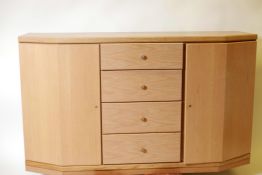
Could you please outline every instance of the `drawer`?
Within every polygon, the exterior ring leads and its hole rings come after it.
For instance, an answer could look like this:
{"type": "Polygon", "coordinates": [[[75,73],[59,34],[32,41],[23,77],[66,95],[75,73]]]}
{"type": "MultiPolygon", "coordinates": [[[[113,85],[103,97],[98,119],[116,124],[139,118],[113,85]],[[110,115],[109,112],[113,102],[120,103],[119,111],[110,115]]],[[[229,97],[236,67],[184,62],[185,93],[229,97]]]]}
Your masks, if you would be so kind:
{"type": "Polygon", "coordinates": [[[180,162],[180,133],[151,133],[149,134],[125,134],[107,135],[103,135],[103,164],[114,164],[135,163],[143,163],[166,162],[180,162]]]}
{"type": "Polygon", "coordinates": [[[183,65],[183,43],[128,43],[124,44],[101,44],[101,69],[104,70],[129,69],[182,69],[183,65]]]}
{"type": "Polygon", "coordinates": [[[102,103],[102,122],[103,134],[114,133],[132,133],[155,132],[175,132],[181,130],[181,102],[140,102],[136,103],[102,103]]]}
{"type": "Polygon", "coordinates": [[[131,71],[101,71],[101,80],[102,102],[117,102],[146,101],[164,101],[181,100],[182,82],[182,70],[135,70],[131,71]]]}

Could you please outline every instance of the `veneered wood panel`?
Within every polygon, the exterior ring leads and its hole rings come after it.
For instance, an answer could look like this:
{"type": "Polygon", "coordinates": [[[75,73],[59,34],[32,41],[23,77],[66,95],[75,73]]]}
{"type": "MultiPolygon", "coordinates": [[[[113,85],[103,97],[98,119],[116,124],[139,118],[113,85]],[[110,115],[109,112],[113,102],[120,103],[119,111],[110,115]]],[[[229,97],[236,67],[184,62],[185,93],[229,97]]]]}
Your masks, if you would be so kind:
{"type": "Polygon", "coordinates": [[[184,133],[184,161],[189,164],[194,163],[221,162],[223,157],[223,135],[225,92],[226,67],[227,49],[227,45],[223,43],[209,43],[207,44],[186,44],[186,62],[185,85],[185,126],[184,133]]]}
{"type": "Polygon", "coordinates": [[[237,42],[233,43],[186,44],[186,57],[185,112],[185,134],[184,151],[185,163],[198,163],[219,162],[242,156],[250,153],[251,144],[252,119],[254,84],[256,46],[256,42],[237,42]]]}
{"type": "Polygon", "coordinates": [[[165,162],[180,162],[180,133],[151,133],[149,134],[127,134],[107,135],[103,135],[103,164],[115,164],[136,163],[142,163],[165,162]]]}
{"type": "Polygon", "coordinates": [[[224,134],[224,139],[223,143],[224,151],[223,157],[225,161],[245,154],[250,153],[251,147],[251,137],[252,127],[253,107],[254,83],[255,77],[256,55],[256,41],[250,42],[228,43],[227,54],[227,60],[226,93],[225,91],[226,99],[225,103],[224,134]]]}
{"type": "Polygon", "coordinates": [[[181,100],[182,84],[182,70],[131,70],[127,71],[101,71],[102,97],[102,102],[109,102],[142,101],[162,101],[181,100]]]}
{"type": "Polygon", "coordinates": [[[104,134],[113,133],[132,133],[155,132],[176,132],[181,130],[181,102],[139,102],[135,103],[102,103],[102,126],[104,134]]]}
{"type": "Polygon", "coordinates": [[[21,78],[22,100],[24,130],[25,154],[26,160],[31,160],[41,162],[46,162],[56,164],[62,164],[62,153],[61,146],[62,142],[61,119],[60,110],[56,107],[60,106],[60,102],[59,98],[60,90],[59,83],[60,73],[57,68],[59,59],[57,59],[58,53],[58,45],[26,44],[20,44],[20,64],[21,78]]]}
{"type": "Polygon", "coordinates": [[[101,142],[100,119],[100,94],[99,61],[99,46],[94,44],[76,44],[72,45],[68,44],[61,45],[53,44],[31,44],[20,44],[20,55],[23,111],[26,159],[41,162],[45,162],[60,165],[96,165],[101,164],[101,142]]]}
{"type": "Polygon", "coordinates": [[[241,41],[256,40],[258,35],[243,32],[231,31],[192,31],[190,32],[130,32],[121,32],[117,33],[111,32],[86,33],[30,33],[19,37],[19,42],[40,43],[135,43],[139,42],[144,43],[160,43],[169,42],[173,43],[182,42],[224,42],[241,41]]]}
{"type": "Polygon", "coordinates": [[[101,69],[104,70],[130,69],[183,69],[183,43],[128,43],[122,44],[101,44],[101,69]]]}

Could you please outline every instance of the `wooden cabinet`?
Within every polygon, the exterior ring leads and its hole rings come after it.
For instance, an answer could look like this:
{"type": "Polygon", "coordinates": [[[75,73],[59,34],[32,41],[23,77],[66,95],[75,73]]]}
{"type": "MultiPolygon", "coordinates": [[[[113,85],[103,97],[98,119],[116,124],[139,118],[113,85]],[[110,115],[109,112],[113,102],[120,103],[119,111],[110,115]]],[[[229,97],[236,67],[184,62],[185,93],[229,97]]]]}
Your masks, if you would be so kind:
{"type": "Polygon", "coordinates": [[[26,169],[30,171],[46,174],[77,175],[86,175],[91,173],[106,174],[114,173],[143,174],[216,172],[249,163],[250,158],[255,65],[257,35],[238,32],[198,32],[184,33],[179,33],[132,33],[40,34],[30,34],[19,36],[22,97],[24,128],[26,169]]]}

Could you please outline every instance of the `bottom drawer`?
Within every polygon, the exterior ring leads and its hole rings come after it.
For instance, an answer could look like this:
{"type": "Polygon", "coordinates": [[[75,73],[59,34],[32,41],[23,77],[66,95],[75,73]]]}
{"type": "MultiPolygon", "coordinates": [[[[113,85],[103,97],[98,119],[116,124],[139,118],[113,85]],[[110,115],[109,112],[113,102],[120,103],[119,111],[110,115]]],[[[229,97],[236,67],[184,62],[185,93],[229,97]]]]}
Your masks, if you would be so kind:
{"type": "Polygon", "coordinates": [[[107,135],[103,135],[103,164],[113,164],[134,163],[143,163],[166,162],[180,162],[180,133],[149,133],[147,134],[125,134],[107,135]]]}

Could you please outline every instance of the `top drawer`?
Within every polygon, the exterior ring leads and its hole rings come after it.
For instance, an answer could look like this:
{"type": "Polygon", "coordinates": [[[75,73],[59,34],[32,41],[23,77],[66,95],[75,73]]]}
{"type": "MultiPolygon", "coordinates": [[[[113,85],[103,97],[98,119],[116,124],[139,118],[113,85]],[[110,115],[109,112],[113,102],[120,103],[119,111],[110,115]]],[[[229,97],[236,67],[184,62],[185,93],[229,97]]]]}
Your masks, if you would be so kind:
{"type": "Polygon", "coordinates": [[[130,69],[183,69],[183,43],[126,43],[124,44],[101,44],[101,69],[104,70],[130,69]]]}

